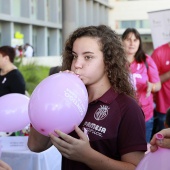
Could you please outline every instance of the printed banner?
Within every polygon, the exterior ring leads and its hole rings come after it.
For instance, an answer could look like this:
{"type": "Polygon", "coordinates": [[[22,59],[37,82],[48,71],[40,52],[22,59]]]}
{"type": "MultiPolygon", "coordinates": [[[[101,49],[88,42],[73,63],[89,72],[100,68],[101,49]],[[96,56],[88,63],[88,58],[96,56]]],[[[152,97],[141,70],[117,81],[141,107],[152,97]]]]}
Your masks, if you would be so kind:
{"type": "Polygon", "coordinates": [[[170,9],[166,9],[168,10],[162,10],[158,11],[148,12],[150,25],[151,29],[151,33],[154,49],[163,44],[164,44],[168,42],[170,42],[170,9]]]}

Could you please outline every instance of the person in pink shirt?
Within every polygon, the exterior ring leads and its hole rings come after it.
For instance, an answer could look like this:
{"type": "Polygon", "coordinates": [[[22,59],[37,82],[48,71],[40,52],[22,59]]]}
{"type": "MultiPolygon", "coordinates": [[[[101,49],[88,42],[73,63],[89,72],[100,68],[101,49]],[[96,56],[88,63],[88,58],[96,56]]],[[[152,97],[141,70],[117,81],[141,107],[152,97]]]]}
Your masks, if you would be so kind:
{"type": "Polygon", "coordinates": [[[167,109],[170,107],[170,42],[165,44],[164,44],[153,51],[152,58],[156,64],[158,69],[161,82],[162,86],[161,90],[156,93],[155,96],[155,100],[156,106],[155,111],[158,118],[158,125],[157,130],[159,131],[166,127],[164,127],[164,123],[166,116],[167,109]]]}
{"type": "Polygon", "coordinates": [[[154,62],[151,57],[145,54],[142,48],[142,43],[141,38],[139,33],[136,29],[132,28],[127,28],[129,29],[126,29],[122,36],[123,45],[126,53],[127,59],[129,61],[131,73],[132,73],[132,79],[136,93],[137,98],[140,105],[143,111],[145,116],[146,134],[146,141],[149,142],[152,134],[153,124],[153,109],[154,111],[153,95],[152,93],[160,90],[161,86],[160,80],[157,68],[154,62]]]}

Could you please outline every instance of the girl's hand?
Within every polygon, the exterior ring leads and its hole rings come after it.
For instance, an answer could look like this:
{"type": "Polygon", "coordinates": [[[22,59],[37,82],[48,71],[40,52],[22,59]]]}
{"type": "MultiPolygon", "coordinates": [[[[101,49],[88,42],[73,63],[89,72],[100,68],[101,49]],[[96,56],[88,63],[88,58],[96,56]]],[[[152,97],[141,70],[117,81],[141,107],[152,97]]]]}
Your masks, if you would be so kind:
{"type": "Polygon", "coordinates": [[[152,89],[153,83],[150,83],[148,80],[147,85],[146,97],[149,97],[152,91],[152,89]]]}
{"type": "Polygon", "coordinates": [[[160,90],[161,88],[161,82],[160,81],[156,83],[147,82],[147,88],[146,97],[149,97],[151,93],[152,92],[156,92],[160,90]]]}
{"type": "Polygon", "coordinates": [[[81,139],[77,139],[70,136],[58,130],[54,130],[56,131],[54,132],[58,134],[60,138],[57,137],[52,134],[50,134],[51,140],[53,144],[60,152],[63,156],[69,159],[77,161],[82,162],[85,160],[88,155],[89,151],[91,148],[89,142],[89,140],[86,134],[77,126],[75,126],[75,130],[78,135],[80,138],[81,139]]]}
{"type": "Polygon", "coordinates": [[[158,148],[159,147],[166,148],[170,149],[170,128],[166,128],[168,129],[164,129],[157,133],[158,134],[162,135],[163,136],[165,137],[161,140],[160,140],[156,138],[156,134],[154,135],[150,142],[151,146],[150,148],[151,152],[153,152],[157,150],[158,148]]]}
{"type": "Polygon", "coordinates": [[[68,73],[75,74],[74,72],[69,70],[64,70],[66,71],[61,71],[58,73],[64,72],[68,73]]]}
{"type": "Polygon", "coordinates": [[[10,166],[6,163],[4,161],[0,160],[0,170],[12,170],[10,166]]]}
{"type": "Polygon", "coordinates": [[[74,72],[69,70],[64,70],[66,71],[60,71],[59,73],[63,72],[68,73],[70,73],[78,76],[79,78],[79,75],[74,72]]]}

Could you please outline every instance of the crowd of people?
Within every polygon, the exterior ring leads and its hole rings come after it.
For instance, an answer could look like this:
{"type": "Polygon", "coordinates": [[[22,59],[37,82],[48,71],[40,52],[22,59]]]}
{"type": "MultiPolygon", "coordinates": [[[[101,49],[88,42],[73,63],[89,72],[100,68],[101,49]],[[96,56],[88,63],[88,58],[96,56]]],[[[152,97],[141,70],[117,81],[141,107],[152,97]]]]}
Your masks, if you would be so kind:
{"type": "MultiPolygon", "coordinates": [[[[62,57],[62,67],[54,67],[50,69],[49,75],[62,71],[66,71],[78,75],[85,85],[88,91],[89,103],[86,115],[80,126],[75,126],[75,130],[69,134],[65,134],[59,129],[55,129],[55,132],[59,137],[49,133],[49,137],[43,135],[38,132],[31,125],[28,141],[28,146],[31,151],[36,152],[44,151],[53,145],[59,150],[62,155],[62,170],[77,169],[87,170],[96,169],[134,170],[144,156],[147,149],[147,143],[151,144],[150,152],[155,152],[160,147],[170,148],[170,68],[170,43],[161,46],[154,50],[151,56],[145,53],[143,49],[141,37],[137,29],[129,28],[124,31],[121,38],[109,27],[105,25],[93,26],[81,27],[77,29],[71,34],[66,42],[62,57]],[[161,142],[156,138],[156,134],[152,136],[154,120],[154,114],[159,120],[157,132],[165,137],[161,142]],[[103,119],[99,120],[95,118],[95,114],[99,113],[104,115],[103,119]],[[96,127],[101,127],[106,130],[99,133],[94,133],[100,130],[96,127]],[[87,129],[87,134],[84,134],[84,129],[87,129]],[[89,124],[95,125],[95,128],[89,124]]],[[[1,79],[0,92],[1,96],[5,94],[1,89],[5,89],[5,85],[8,81],[7,75],[13,72],[17,72],[23,85],[21,94],[25,92],[25,87],[24,80],[14,65],[10,54],[1,50],[5,47],[0,47],[0,81],[1,79]]],[[[0,170],[4,165],[4,169],[8,170],[10,167],[0,160],[0,170]]]]}
{"type": "Polygon", "coordinates": [[[27,58],[33,57],[34,53],[34,51],[33,46],[32,46],[28,43],[24,44],[26,45],[22,45],[18,46],[18,44],[15,48],[16,52],[16,56],[21,58],[24,57],[29,57],[27,58]]]}

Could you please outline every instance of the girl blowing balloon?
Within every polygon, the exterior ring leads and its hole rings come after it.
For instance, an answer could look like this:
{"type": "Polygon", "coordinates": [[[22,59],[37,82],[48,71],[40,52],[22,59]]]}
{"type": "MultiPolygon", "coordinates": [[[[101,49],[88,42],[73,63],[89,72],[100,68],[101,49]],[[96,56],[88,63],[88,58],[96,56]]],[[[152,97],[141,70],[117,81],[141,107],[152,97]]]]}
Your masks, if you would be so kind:
{"type": "Polygon", "coordinates": [[[62,154],[62,170],[69,170],[73,169],[90,170],[108,169],[117,170],[134,170],[137,165],[143,157],[147,147],[145,139],[145,122],[143,112],[135,100],[134,93],[131,83],[125,54],[120,40],[117,34],[108,27],[104,25],[98,26],[91,26],[79,28],[72,33],[66,43],[62,58],[63,56],[62,70],[76,74],[83,82],[86,86],[88,93],[89,103],[88,110],[84,119],[78,128],[75,124],[75,130],[69,134],[64,133],[58,129],[54,130],[60,138],[57,137],[52,134],[48,137],[38,133],[32,126],[31,128],[28,143],[28,147],[33,151],[40,152],[48,148],[53,144],[62,154]],[[84,128],[87,133],[84,133],[84,128]]]}

